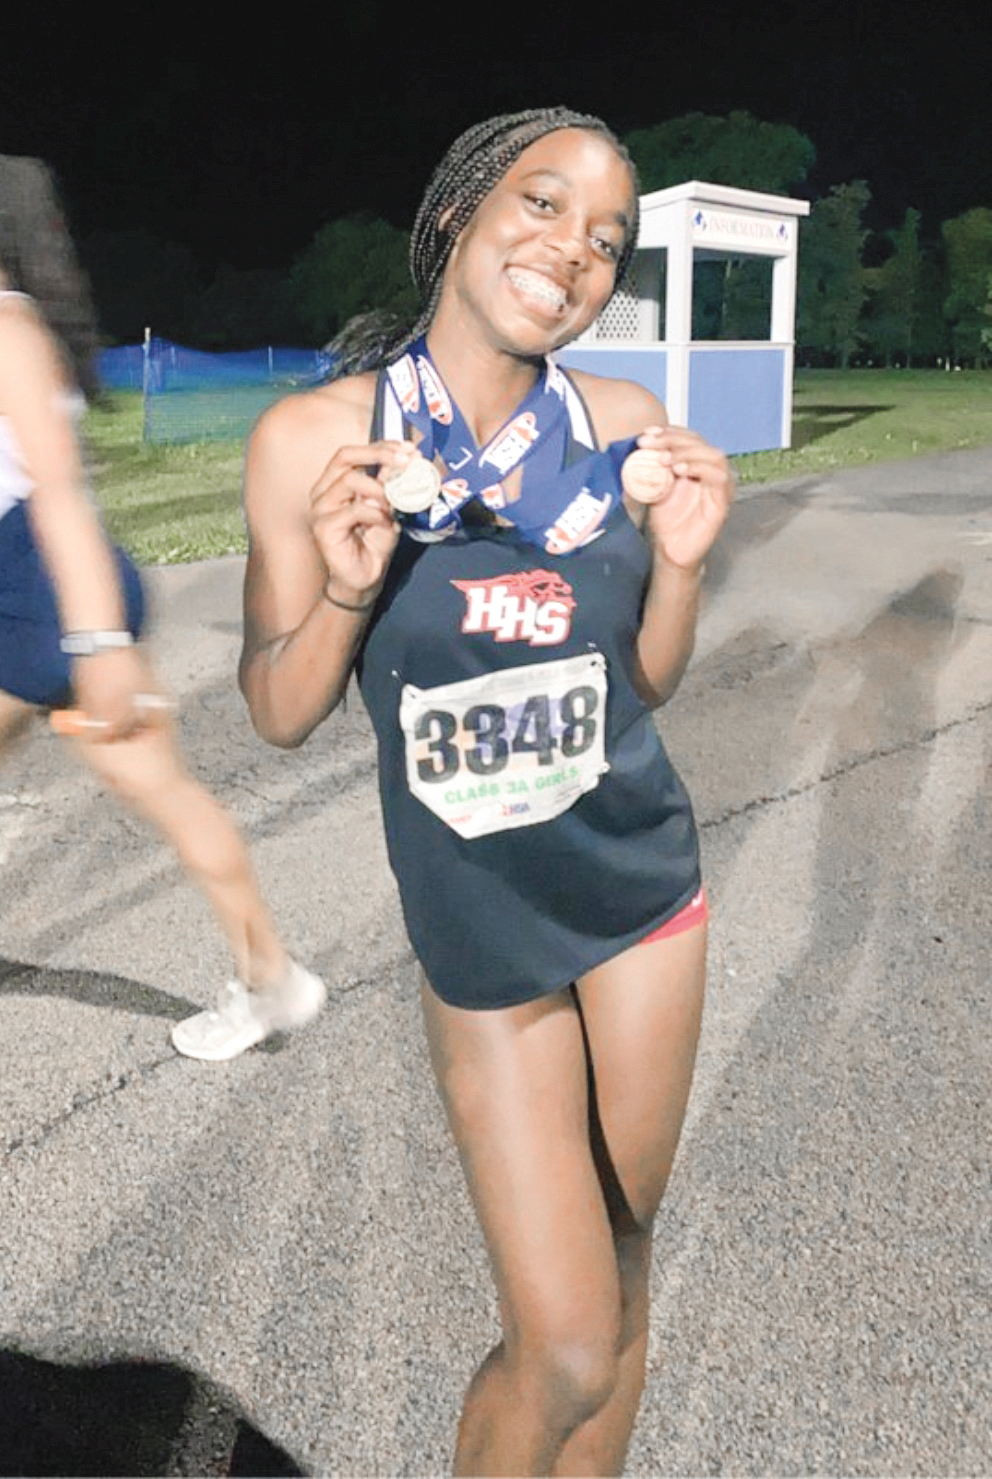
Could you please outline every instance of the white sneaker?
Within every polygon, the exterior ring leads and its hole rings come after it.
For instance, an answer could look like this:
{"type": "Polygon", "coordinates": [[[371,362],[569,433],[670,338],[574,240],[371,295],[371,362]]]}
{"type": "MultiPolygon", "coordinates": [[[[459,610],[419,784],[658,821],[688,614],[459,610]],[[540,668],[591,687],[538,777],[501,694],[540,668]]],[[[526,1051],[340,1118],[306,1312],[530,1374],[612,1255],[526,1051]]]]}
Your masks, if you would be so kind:
{"type": "Polygon", "coordinates": [[[214,1010],[202,1012],[177,1024],[172,1032],[172,1044],[183,1055],[207,1061],[224,1061],[234,1057],[260,1042],[273,1032],[303,1026],[317,1016],[326,1002],[327,991],[324,982],[291,960],[288,978],[282,985],[251,992],[238,980],[229,981],[223,989],[214,1010]]]}

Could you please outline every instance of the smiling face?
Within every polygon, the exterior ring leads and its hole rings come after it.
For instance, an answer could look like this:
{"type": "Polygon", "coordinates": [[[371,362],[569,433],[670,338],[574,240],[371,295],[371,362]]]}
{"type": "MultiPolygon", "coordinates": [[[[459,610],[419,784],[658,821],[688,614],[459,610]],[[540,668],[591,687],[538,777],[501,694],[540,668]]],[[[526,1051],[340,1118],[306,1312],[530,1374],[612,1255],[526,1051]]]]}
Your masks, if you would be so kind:
{"type": "Polygon", "coordinates": [[[605,138],[576,127],[552,131],[524,150],[481,203],[451,249],[435,324],[455,323],[461,332],[477,332],[496,348],[519,355],[543,354],[572,340],[592,323],[613,293],[618,262],[632,227],[636,205],[630,168],[605,138]]]}

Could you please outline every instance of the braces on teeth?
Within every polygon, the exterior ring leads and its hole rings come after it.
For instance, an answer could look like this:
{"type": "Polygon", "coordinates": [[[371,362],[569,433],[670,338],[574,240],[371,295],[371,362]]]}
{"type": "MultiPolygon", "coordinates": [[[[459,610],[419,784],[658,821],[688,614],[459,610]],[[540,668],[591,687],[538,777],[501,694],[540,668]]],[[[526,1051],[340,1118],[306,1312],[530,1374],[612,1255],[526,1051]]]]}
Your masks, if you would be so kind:
{"type": "Polygon", "coordinates": [[[535,273],[514,273],[510,272],[510,281],[520,289],[537,297],[560,309],[565,306],[565,295],[555,284],[535,273]]]}

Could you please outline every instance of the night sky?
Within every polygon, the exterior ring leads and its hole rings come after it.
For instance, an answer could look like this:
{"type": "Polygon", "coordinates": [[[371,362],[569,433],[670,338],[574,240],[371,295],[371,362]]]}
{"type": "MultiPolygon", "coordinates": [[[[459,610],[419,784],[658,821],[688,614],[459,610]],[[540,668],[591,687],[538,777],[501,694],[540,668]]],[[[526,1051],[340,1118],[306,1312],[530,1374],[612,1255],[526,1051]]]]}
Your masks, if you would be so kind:
{"type": "Polygon", "coordinates": [[[935,235],[942,219],[977,205],[992,206],[992,6],[985,0],[772,3],[623,5],[623,0],[501,6],[485,0],[407,4],[399,21],[377,0],[273,7],[267,28],[233,7],[25,5],[0,21],[0,152],[40,155],[55,165],[75,233],[139,228],[192,248],[201,267],[284,267],[324,221],[362,208],[407,227],[432,165],[457,131],[492,113],[557,102],[602,115],[620,133],[693,111],[718,115],[743,108],[762,120],[792,123],[810,136],[819,154],[807,194],[856,178],[867,180],[874,198],[867,224],[879,230],[899,224],[907,205],[922,209],[926,234],[935,235]]]}

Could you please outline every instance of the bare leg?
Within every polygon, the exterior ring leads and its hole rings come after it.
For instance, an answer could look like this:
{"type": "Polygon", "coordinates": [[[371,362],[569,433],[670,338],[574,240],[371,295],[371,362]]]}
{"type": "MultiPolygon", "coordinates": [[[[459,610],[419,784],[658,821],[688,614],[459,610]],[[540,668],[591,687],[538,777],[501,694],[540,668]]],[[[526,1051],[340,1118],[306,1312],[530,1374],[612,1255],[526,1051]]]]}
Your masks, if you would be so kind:
{"type": "Polygon", "coordinates": [[[609,1399],[616,1377],[621,1312],[619,1281],[609,1218],[589,1144],[586,1053],[576,1001],[570,992],[493,1012],[467,1011],[445,1005],[426,986],[423,993],[426,1023],[436,1075],[488,1247],[500,1301],[504,1337],[476,1374],[466,1396],[454,1458],[457,1475],[549,1475],[566,1438],[609,1399]]]}
{"type": "Polygon", "coordinates": [[[582,979],[577,990],[516,1008],[474,1013],[445,1006],[425,987],[424,1006],[434,1066],[492,1260],[505,1337],[483,1362],[466,1394],[455,1459],[456,1474],[605,1474],[621,1472],[643,1385],[648,1333],[650,1230],[674,1157],[690,1085],[702,1004],[705,927],[629,951],[582,979]]]}
{"type": "Polygon", "coordinates": [[[35,708],[10,694],[0,690],[0,755],[4,754],[26,729],[37,712],[35,708]]]}
{"type": "Polygon", "coordinates": [[[638,946],[582,979],[578,989],[594,1081],[593,1144],[614,1231],[622,1304],[618,1378],[609,1400],[567,1439],[553,1471],[563,1476],[620,1474],[642,1394],[648,1338],[651,1226],[671,1171],[690,1089],[703,1002],[706,925],[653,944],[638,946]]]}
{"type": "Polygon", "coordinates": [[[158,726],[138,732],[135,737],[104,745],[85,738],[71,741],[84,762],[123,802],[154,825],[175,850],[187,871],[208,899],[226,935],[240,979],[249,987],[262,988],[282,981],[290,964],[260,893],[248,852],[238,828],[224,810],[189,774],[182,763],[172,726],[158,726]]]}

